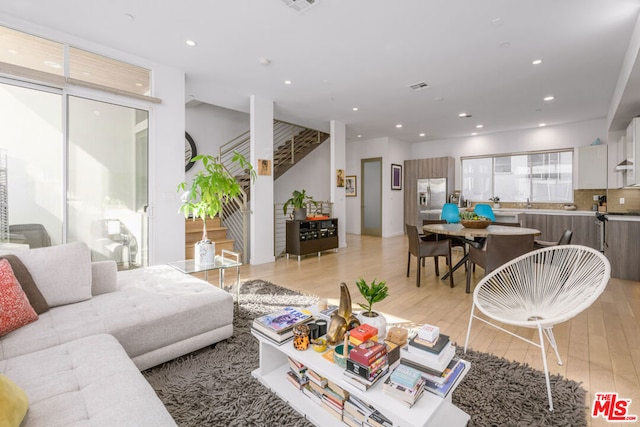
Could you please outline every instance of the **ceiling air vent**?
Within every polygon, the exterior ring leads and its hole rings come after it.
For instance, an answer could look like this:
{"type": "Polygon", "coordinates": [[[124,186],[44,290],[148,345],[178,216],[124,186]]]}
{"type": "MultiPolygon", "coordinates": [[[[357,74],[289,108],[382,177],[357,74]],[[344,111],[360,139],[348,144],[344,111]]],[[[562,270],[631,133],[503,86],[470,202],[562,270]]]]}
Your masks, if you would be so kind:
{"type": "Polygon", "coordinates": [[[421,82],[409,85],[409,88],[415,91],[418,91],[429,87],[427,83],[423,81],[424,82],[421,82]]]}
{"type": "Polygon", "coordinates": [[[306,10],[317,3],[320,0],[282,0],[287,6],[297,11],[298,12],[302,12],[306,10]]]}

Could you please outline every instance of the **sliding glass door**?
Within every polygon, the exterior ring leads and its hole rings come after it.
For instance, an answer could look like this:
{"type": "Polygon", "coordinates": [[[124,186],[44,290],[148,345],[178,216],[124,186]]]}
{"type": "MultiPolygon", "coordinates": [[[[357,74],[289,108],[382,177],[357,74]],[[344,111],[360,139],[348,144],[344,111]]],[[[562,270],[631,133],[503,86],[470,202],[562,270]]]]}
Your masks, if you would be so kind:
{"type": "Polygon", "coordinates": [[[85,241],[91,246],[94,259],[113,259],[124,269],[147,264],[143,256],[147,253],[146,208],[148,204],[147,178],[148,112],[140,110],[73,96],[68,96],[68,237],[70,241],[85,241]]]}
{"type": "Polygon", "coordinates": [[[62,91],[0,83],[0,113],[3,124],[0,128],[0,148],[7,151],[8,206],[11,242],[25,244],[33,247],[59,244],[68,241],[83,241],[91,247],[93,260],[113,259],[121,270],[148,264],[148,224],[146,211],[148,204],[148,111],[69,95],[65,97],[62,91]],[[34,239],[34,229],[48,238],[34,239]],[[65,98],[67,109],[63,108],[65,98]]]}

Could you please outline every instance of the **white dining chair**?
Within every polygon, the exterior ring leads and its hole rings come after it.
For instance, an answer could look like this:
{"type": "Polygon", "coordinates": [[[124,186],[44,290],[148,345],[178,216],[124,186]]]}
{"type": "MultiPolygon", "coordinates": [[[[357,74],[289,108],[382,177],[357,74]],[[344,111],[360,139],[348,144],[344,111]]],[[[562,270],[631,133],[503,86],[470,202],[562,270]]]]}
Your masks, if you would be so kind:
{"type": "Polygon", "coordinates": [[[563,245],[536,250],[523,255],[503,265],[484,277],[476,287],[473,296],[473,303],[464,348],[466,352],[470,337],[473,320],[476,319],[538,347],[541,351],[550,410],[553,411],[553,405],[544,339],[545,335],[554,351],[559,365],[563,365],[552,330],[554,325],[567,321],[589,307],[603,292],[610,278],[610,264],[603,254],[589,247],[577,245],[563,245]],[[505,329],[502,325],[510,325],[537,329],[539,342],[536,342],[505,329]]]}

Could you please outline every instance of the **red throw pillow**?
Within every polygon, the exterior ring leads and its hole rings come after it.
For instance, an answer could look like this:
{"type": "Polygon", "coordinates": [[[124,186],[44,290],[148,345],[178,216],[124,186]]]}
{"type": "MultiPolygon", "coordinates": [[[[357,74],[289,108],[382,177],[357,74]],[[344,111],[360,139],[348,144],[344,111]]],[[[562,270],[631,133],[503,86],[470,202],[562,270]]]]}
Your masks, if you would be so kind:
{"type": "Polygon", "coordinates": [[[0,336],[4,335],[38,319],[38,316],[30,304],[26,295],[15,276],[10,264],[5,258],[0,261],[0,336]]]}

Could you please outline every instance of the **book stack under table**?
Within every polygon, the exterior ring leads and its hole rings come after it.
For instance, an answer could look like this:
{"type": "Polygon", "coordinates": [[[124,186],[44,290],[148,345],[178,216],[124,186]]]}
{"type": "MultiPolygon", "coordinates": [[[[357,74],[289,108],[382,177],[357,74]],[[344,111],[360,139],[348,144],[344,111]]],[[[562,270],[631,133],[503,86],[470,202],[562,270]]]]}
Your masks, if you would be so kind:
{"type": "Polygon", "coordinates": [[[392,399],[383,389],[383,382],[389,374],[382,374],[379,380],[365,391],[349,381],[345,373],[345,369],[325,358],[324,354],[310,350],[297,352],[289,342],[282,344],[267,338],[254,329],[254,336],[259,340],[260,350],[260,366],[251,374],[309,420],[319,426],[406,426],[464,426],[469,419],[468,415],[452,404],[449,395],[443,398],[427,392],[409,408],[407,404],[397,399],[392,399]]]}

